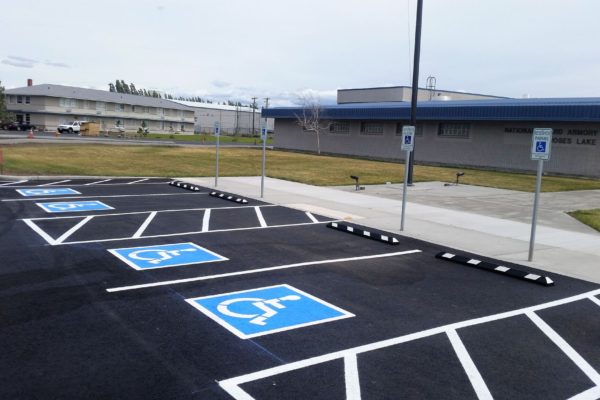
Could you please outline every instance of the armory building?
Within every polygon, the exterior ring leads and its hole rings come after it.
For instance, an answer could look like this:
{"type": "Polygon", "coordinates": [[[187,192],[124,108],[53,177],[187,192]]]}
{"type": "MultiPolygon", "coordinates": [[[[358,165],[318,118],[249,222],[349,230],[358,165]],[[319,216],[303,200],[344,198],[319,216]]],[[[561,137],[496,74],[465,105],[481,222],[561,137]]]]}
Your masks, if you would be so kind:
{"type": "MultiPolygon", "coordinates": [[[[536,170],[536,162],[530,159],[532,131],[535,127],[554,129],[551,161],[545,163],[545,171],[550,173],[600,178],[600,98],[572,98],[514,99],[455,92],[420,89],[417,110],[417,125],[415,143],[415,162],[425,164],[480,167],[503,170],[532,171],[536,170]]],[[[404,154],[401,150],[401,127],[410,123],[410,87],[390,88],[338,90],[338,101],[336,105],[321,106],[321,126],[326,127],[320,134],[320,150],[325,153],[351,155],[384,160],[404,160],[404,154]]],[[[303,108],[281,107],[263,110],[263,116],[275,119],[275,148],[308,151],[316,151],[315,132],[303,130],[299,119],[303,108]]]]}

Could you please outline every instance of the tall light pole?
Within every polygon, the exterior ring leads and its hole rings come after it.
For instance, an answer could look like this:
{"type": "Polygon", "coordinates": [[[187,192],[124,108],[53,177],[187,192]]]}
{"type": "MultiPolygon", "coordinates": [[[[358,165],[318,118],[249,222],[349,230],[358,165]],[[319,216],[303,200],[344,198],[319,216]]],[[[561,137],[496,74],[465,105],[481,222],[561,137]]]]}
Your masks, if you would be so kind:
{"type": "MultiPolygon", "coordinates": [[[[419,90],[418,86],[419,74],[420,51],[421,39],[422,14],[423,0],[417,0],[417,12],[416,16],[415,39],[414,61],[413,66],[413,75],[411,95],[411,120],[410,124],[416,128],[416,118],[418,94],[419,90]]],[[[414,156],[415,152],[413,142],[413,150],[410,154],[409,161],[408,182],[409,186],[413,184],[413,172],[414,156]]]]}
{"type": "Polygon", "coordinates": [[[255,133],[255,119],[256,101],[257,97],[252,97],[253,102],[252,105],[252,135],[256,134],[255,133]]]}

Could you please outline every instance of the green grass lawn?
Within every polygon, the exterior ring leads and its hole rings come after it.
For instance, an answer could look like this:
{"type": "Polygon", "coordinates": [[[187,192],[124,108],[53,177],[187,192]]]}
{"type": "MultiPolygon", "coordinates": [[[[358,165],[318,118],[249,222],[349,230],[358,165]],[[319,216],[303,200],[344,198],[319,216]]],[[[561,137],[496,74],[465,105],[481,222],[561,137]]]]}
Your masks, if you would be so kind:
{"type": "MultiPolygon", "coordinates": [[[[203,147],[143,146],[36,144],[1,145],[4,155],[4,174],[17,175],[69,175],[92,176],[162,176],[167,177],[190,176],[214,176],[215,164],[215,149],[203,147]]],[[[272,150],[267,152],[267,175],[271,177],[324,186],[354,184],[349,175],[359,175],[361,184],[381,184],[386,182],[401,183],[404,175],[404,165],[400,163],[315,155],[272,150]]],[[[465,172],[460,183],[524,191],[534,191],[535,175],[488,171],[459,168],[465,172]]],[[[222,148],[220,154],[220,176],[260,176],[262,150],[255,148],[222,148]]],[[[542,191],[554,191],[600,189],[600,180],[545,176],[543,180],[542,191]]],[[[433,181],[454,182],[457,168],[416,165],[414,171],[414,182],[433,181]]]]}
{"type": "MultiPolygon", "coordinates": [[[[191,142],[212,144],[216,142],[216,137],[210,134],[161,134],[151,133],[143,137],[149,139],[153,139],[173,141],[191,142]]],[[[254,144],[258,145],[262,144],[260,137],[246,137],[238,136],[220,135],[220,143],[254,144]]],[[[272,144],[272,139],[270,136],[267,141],[268,145],[272,144]]]]}
{"type": "Polygon", "coordinates": [[[567,213],[578,220],[583,223],[599,231],[600,231],[600,209],[592,209],[588,210],[579,210],[567,213]]]}

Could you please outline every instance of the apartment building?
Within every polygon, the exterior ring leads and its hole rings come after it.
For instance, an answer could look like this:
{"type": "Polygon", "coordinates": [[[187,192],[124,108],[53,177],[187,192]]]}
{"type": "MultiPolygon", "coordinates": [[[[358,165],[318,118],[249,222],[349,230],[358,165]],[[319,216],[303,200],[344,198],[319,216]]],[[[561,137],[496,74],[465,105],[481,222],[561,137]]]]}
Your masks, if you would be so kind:
{"type": "Polygon", "coordinates": [[[24,87],[5,90],[7,110],[15,114],[18,122],[25,122],[34,124],[38,130],[55,131],[58,125],[72,121],[91,121],[99,123],[103,131],[111,131],[115,130],[136,131],[144,125],[151,132],[165,133],[174,132],[193,134],[195,120],[194,109],[170,100],[91,89],[50,84],[33,85],[32,81],[28,79],[28,85],[24,87]]]}

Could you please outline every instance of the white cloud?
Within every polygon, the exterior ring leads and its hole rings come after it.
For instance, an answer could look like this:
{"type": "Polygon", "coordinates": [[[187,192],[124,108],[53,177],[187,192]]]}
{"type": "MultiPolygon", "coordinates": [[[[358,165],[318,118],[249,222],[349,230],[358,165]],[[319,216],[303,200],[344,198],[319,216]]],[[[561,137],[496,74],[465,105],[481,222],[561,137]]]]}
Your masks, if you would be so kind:
{"type": "Polygon", "coordinates": [[[15,59],[9,58],[1,60],[1,63],[4,64],[16,67],[23,68],[33,68],[35,64],[31,62],[27,61],[20,61],[15,59]]]}

